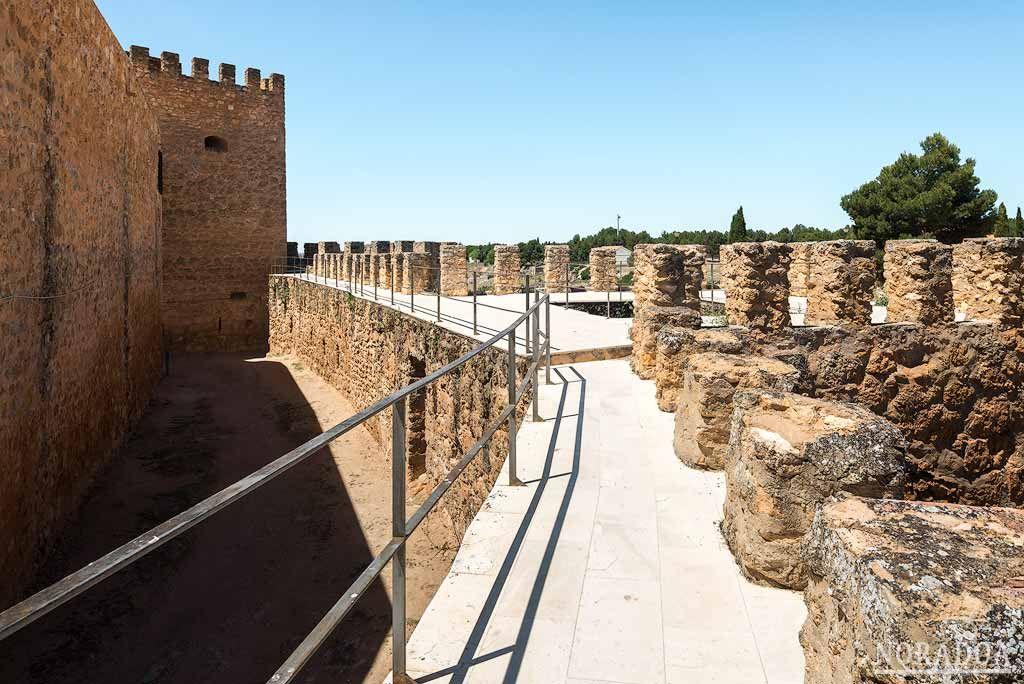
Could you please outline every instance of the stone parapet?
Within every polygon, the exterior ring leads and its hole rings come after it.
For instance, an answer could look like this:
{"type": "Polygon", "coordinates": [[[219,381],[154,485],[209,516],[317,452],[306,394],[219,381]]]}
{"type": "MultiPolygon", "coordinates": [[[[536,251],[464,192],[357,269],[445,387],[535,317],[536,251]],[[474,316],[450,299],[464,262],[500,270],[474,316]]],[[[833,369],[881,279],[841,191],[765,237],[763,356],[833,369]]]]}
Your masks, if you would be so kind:
{"type": "Polygon", "coordinates": [[[806,572],[799,551],[819,504],[842,491],[877,498],[903,498],[907,469],[905,440],[899,429],[862,406],[828,401],[789,393],[760,390],[735,391],[730,439],[725,462],[726,486],[723,534],[742,571],[753,580],[792,589],[802,589],[806,582],[806,572]]]}
{"type": "Polygon", "coordinates": [[[393,254],[389,252],[387,253],[382,253],[378,255],[378,265],[377,269],[378,277],[378,282],[380,286],[390,289],[392,285],[393,254]]]}
{"type": "Polygon", "coordinates": [[[883,682],[899,684],[951,681],[978,683],[1019,682],[1024,668],[1024,604],[1022,550],[1023,510],[1006,508],[986,508],[926,502],[876,500],[847,496],[823,506],[815,517],[803,549],[809,580],[803,597],[809,613],[799,636],[805,654],[805,681],[820,684],[846,684],[854,682],[883,682]],[[931,669],[937,675],[921,675],[931,669]]]}
{"type": "Polygon", "coordinates": [[[656,374],[658,334],[665,327],[700,328],[700,314],[689,307],[669,307],[647,306],[634,312],[633,324],[630,329],[630,336],[632,340],[631,365],[633,372],[643,379],[652,379],[656,374]]]}
{"type": "Polygon", "coordinates": [[[431,281],[430,255],[423,252],[409,252],[403,254],[404,258],[401,290],[402,294],[418,294],[430,289],[431,281]]]}
{"type": "Polygon", "coordinates": [[[494,250],[494,271],[493,294],[498,295],[512,294],[521,291],[522,285],[520,252],[517,244],[509,245],[495,245],[494,250]]]}
{"type": "Polygon", "coordinates": [[[791,260],[788,274],[789,280],[789,295],[795,297],[808,297],[808,285],[811,275],[811,266],[814,243],[809,242],[790,243],[791,253],[791,260]]]}
{"type": "Polygon", "coordinates": [[[342,243],[344,247],[343,252],[351,254],[363,253],[365,250],[365,244],[361,241],[350,241],[342,243]]]}
{"type": "Polygon", "coordinates": [[[556,292],[564,292],[567,286],[569,276],[570,252],[568,245],[545,245],[544,252],[544,271],[545,291],[549,293],[556,292]]]}
{"type": "Polygon", "coordinates": [[[408,240],[391,241],[391,247],[390,251],[393,253],[408,252],[414,251],[415,242],[408,240]]]}
{"type": "Polygon", "coordinates": [[[440,258],[441,295],[454,297],[469,295],[468,280],[468,272],[467,251],[464,245],[451,243],[441,245],[440,258]]]}
{"type": "Polygon", "coordinates": [[[616,255],[619,248],[614,245],[591,248],[589,255],[589,267],[590,277],[587,290],[593,291],[606,292],[618,290],[618,279],[616,255]]]}
{"type": "Polygon", "coordinates": [[[366,243],[367,251],[373,254],[382,254],[391,252],[391,241],[371,241],[366,243]]]}
{"type": "Polygon", "coordinates": [[[727,355],[715,352],[704,352],[691,355],[686,361],[682,386],[678,391],[675,406],[674,447],[677,457],[688,466],[702,469],[719,470],[724,469],[729,443],[734,395],[737,389],[761,388],[787,392],[795,390],[801,379],[800,372],[789,364],[772,358],[749,355],[727,355]]]}
{"type": "Polygon", "coordinates": [[[656,243],[636,245],[633,251],[634,272],[632,290],[634,294],[634,311],[647,306],[688,306],[699,312],[702,268],[706,258],[706,248],[702,245],[677,245],[656,243]]]}
{"type": "Polygon", "coordinates": [[[790,326],[788,273],[790,261],[790,247],[786,244],[771,241],[758,243],[737,243],[721,246],[721,280],[726,296],[725,309],[729,324],[769,331],[790,326]]]}
{"type": "Polygon", "coordinates": [[[440,263],[441,243],[434,241],[416,241],[413,248],[414,252],[428,255],[426,260],[418,260],[415,269],[418,283],[422,277],[426,277],[424,290],[439,291],[440,283],[440,263]]]}
{"type": "Polygon", "coordinates": [[[655,371],[656,397],[659,408],[667,412],[675,412],[678,392],[682,386],[688,358],[693,354],[704,352],[718,352],[724,354],[739,354],[745,351],[743,339],[745,328],[714,328],[694,329],[669,326],[661,329],[656,335],[656,354],[655,371]]]}
{"type": "Polygon", "coordinates": [[[303,243],[303,258],[307,263],[307,265],[311,265],[313,257],[319,250],[319,244],[314,242],[303,243]]]}
{"type": "Polygon", "coordinates": [[[892,240],[885,243],[884,259],[885,289],[887,300],[887,323],[903,322],[930,325],[954,321],[954,311],[952,289],[952,247],[933,240],[892,240]]]}
{"type": "Polygon", "coordinates": [[[1020,327],[1024,316],[1024,238],[971,238],[953,247],[953,271],[952,282],[954,306],[968,320],[990,320],[1004,327],[1020,327]]]}
{"type": "Polygon", "coordinates": [[[337,253],[341,251],[341,248],[338,242],[332,241],[321,241],[317,243],[317,253],[324,254],[337,253]]]}
{"type": "Polygon", "coordinates": [[[875,257],[875,243],[870,240],[836,240],[814,243],[811,253],[810,276],[808,282],[808,302],[805,317],[805,325],[842,325],[865,326],[871,323],[872,304],[877,278],[877,263],[875,257]]]}

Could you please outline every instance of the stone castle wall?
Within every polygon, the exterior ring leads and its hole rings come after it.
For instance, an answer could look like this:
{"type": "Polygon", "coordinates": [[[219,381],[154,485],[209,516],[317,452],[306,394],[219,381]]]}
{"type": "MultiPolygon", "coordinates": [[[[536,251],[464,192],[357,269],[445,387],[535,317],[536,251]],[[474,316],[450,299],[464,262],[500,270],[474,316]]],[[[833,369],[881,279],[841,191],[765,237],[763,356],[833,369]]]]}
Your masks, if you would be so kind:
{"type": "Polygon", "coordinates": [[[148,48],[131,46],[130,57],[159,123],[163,173],[163,322],[171,347],[192,350],[253,350],[265,348],[268,331],[267,280],[268,266],[284,257],[286,235],[284,77],[277,73],[261,79],[259,70],[250,68],[244,71],[244,85],[237,85],[234,64],[220,64],[217,80],[210,80],[208,60],[193,57],[190,76],[184,76],[178,54],[164,51],[159,58],[150,57],[148,48]]]}
{"type": "MultiPolygon", "coordinates": [[[[349,398],[355,408],[361,409],[473,350],[480,342],[336,289],[285,276],[270,277],[271,354],[290,354],[299,358],[349,398]]],[[[409,461],[411,478],[425,473],[431,486],[438,484],[465,450],[472,446],[507,403],[507,353],[490,347],[458,371],[449,374],[409,400],[408,411],[409,425],[423,425],[421,434],[410,436],[409,461]]],[[[438,505],[448,514],[454,530],[460,537],[492,487],[507,451],[507,434],[502,428],[492,440],[489,456],[475,459],[438,505]]],[[[390,457],[391,413],[388,409],[365,424],[390,457]]],[[[526,359],[518,360],[518,379],[523,379],[528,363],[526,359]]],[[[525,400],[519,404],[520,419],[527,405],[525,400]]]]}
{"type": "Polygon", "coordinates": [[[159,377],[162,360],[160,327],[161,213],[157,119],[119,43],[91,0],[67,0],[57,3],[16,2],[5,7],[0,25],[0,41],[4,46],[0,145],[3,248],[0,252],[0,528],[0,608],[11,604],[27,587],[35,567],[54,537],[71,517],[99,469],[121,445],[133,421],[141,414],[159,377]]]}

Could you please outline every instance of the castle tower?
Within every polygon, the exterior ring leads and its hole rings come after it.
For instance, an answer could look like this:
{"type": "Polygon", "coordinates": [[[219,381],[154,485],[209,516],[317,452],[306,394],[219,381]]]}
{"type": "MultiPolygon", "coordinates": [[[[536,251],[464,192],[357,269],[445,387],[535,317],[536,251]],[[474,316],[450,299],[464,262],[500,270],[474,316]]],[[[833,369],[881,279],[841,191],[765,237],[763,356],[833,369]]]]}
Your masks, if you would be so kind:
{"type": "Polygon", "coordinates": [[[263,349],[268,341],[268,271],[286,256],[284,77],[276,73],[262,80],[258,69],[246,68],[243,85],[236,84],[234,64],[220,64],[217,80],[209,80],[209,60],[192,58],[190,76],[183,75],[178,54],[163,51],[160,58],[150,57],[148,48],[132,46],[128,54],[158,119],[160,132],[160,180],[163,208],[163,281],[162,314],[165,338],[171,348],[202,351],[263,349]]]}

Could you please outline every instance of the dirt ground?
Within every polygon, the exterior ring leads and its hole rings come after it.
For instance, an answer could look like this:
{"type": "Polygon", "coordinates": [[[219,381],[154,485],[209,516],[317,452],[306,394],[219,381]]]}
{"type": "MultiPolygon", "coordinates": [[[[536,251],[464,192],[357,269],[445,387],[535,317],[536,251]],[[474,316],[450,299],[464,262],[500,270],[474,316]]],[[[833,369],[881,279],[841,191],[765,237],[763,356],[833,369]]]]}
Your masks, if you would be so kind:
{"type": "MultiPolygon", "coordinates": [[[[390,466],[369,434],[359,427],[292,470],[0,644],[0,683],[264,683],[391,537],[390,466]]],[[[44,587],[265,464],[355,412],[342,395],[294,359],[214,354],[173,357],[170,371],[123,452],[100,475],[79,514],[41,572],[35,590],[44,587]]],[[[340,683],[381,682],[390,670],[390,571],[385,572],[307,666],[299,681],[340,683]]],[[[451,564],[458,543],[439,518],[432,516],[419,529],[408,547],[408,631],[414,626],[451,564]]],[[[408,503],[410,513],[426,493],[417,490],[408,503]]]]}

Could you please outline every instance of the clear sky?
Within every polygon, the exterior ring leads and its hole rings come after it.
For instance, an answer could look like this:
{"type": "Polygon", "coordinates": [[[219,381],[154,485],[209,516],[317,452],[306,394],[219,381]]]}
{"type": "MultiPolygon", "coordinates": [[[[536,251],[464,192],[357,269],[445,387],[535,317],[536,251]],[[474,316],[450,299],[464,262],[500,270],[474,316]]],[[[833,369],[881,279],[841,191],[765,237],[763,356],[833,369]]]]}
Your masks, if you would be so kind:
{"type": "Polygon", "coordinates": [[[193,55],[232,64],[286,74],[289,240],[444,239],[469,243],[567,239],[616,222],[635,230],[727,228],[732,212],[742,203],[749,227],[773,230],[796,223],[835,228],[848,223],[838,199],[933,131],[941,131],[978,162],[978,175],[1013,211],[1024,199],[1023,2],[682,2],[352,2],[264,0],[97,0],[120,42],[179,52],[186,71],[193,55]]]}

